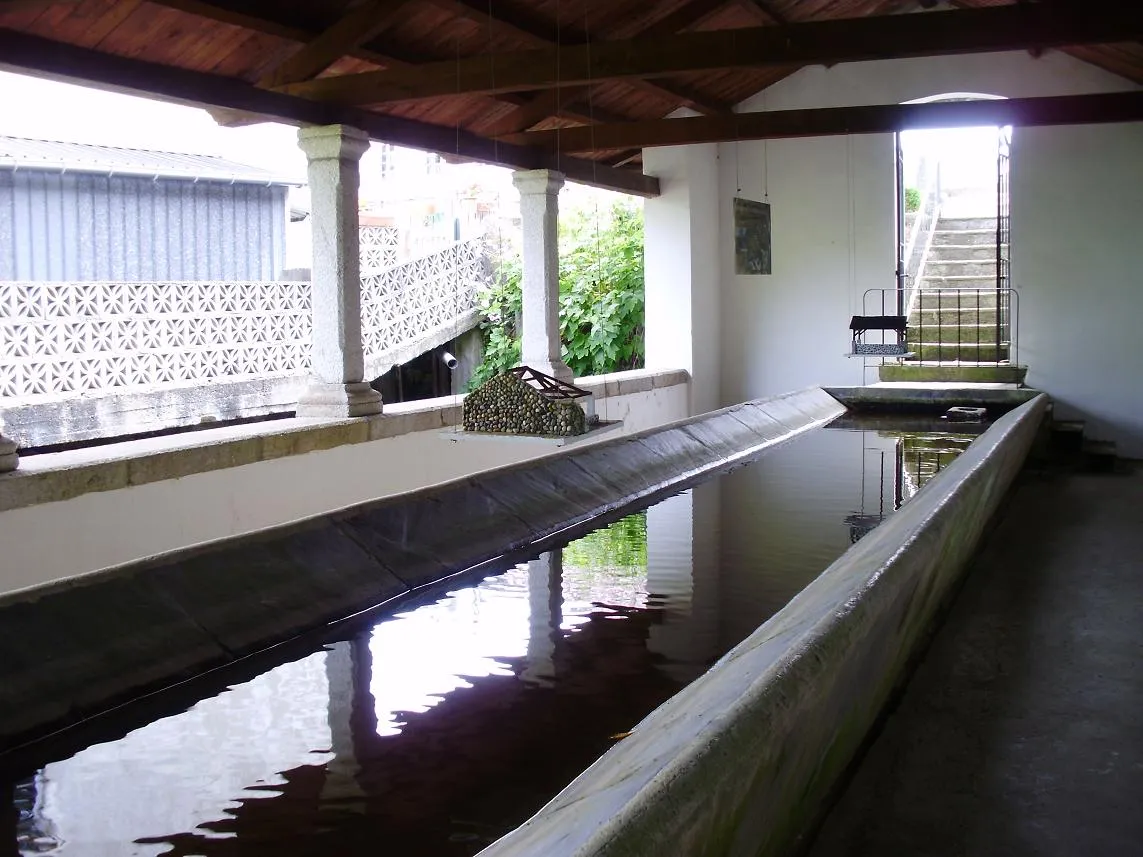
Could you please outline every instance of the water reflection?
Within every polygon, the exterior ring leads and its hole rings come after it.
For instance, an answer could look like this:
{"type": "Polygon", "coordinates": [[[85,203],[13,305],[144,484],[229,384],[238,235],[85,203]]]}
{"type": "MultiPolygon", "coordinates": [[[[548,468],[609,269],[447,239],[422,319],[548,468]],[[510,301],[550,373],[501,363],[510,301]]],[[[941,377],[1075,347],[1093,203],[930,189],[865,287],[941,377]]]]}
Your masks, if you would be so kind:
{"type": "Polygon", "coordinates": [[[13,782],[8,827],[20,853],[97,857],[105,855],[286,855],[385,852],[422,855],[470,855],[530,815],[628,729],[781,607],[850,544],[853,515],[885,516],[919,489],[955,443],[907,444],[908,438],[884,432],[816,431],[768,454],[760,460],[484,581],[386,619],[350,639],[341,640],[161,719],[62,759],[47,758],[33,777],[13,782]]]}

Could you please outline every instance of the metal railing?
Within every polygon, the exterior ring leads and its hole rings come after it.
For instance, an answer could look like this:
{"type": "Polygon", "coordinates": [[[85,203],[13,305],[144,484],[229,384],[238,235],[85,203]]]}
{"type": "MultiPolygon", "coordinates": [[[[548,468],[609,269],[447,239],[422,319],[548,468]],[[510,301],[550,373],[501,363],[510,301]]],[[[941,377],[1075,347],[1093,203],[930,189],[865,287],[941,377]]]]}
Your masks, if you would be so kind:
{"type": "Polygon", "coordinates": [[[920,204],[915,218],[908,233],[903,254],[903,281],[900,286],[904,293],[900,306],[906,315],[911,310],[917,288],[923,274],[924,264],[929,252],[940,215],[942,189],[940,163],[922,161],[919,173],[920,204]]]}
{"type": "MultiPolygon", "coordinates": [[[[922,289],[914,290],[906,333],[907,359],[936,364],[962,363],[1013,364],[1018,363],[1018,322],[1019,294],[1011,288],[950,288],[922,289]]],[[[897,304],[897,289],[868,289],[863,296],[863,315],[893,315],[897,304]]]]}

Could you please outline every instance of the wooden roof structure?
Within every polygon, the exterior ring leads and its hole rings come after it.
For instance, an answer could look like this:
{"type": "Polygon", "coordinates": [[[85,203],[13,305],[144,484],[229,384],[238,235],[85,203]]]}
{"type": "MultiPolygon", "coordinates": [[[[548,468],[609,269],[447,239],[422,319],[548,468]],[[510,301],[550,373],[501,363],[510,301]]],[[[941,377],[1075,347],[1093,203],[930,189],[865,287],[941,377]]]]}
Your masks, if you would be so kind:
{"type": "Polygon", "coordinates": [[[376,139],[429,150],[454,159],[493,162],[516,168],[559,168],[574,180],[648,196],[658,193],[658,181],[641,173],[641,148],[673,143],[886,130],[909,122],[1050,124],[1143,119],[1143,94],[1126,82],[1143,83],[1143,3],[1106,0],[956,0],[955,7],[930,10],[935,0],[57,0],[0,0],[0,66],[208,107],[223,125],[270,120],[299,124],[350,123],[376,139]],[[1018,49],[1037,52],[1056,47],[1126,78],[1124,92],[1101,96],[944,104],[734,114],[732,106],[808,64],[1018,49]],[[690,108],[692,119],[667,118],[680,108],[690,108]]]}

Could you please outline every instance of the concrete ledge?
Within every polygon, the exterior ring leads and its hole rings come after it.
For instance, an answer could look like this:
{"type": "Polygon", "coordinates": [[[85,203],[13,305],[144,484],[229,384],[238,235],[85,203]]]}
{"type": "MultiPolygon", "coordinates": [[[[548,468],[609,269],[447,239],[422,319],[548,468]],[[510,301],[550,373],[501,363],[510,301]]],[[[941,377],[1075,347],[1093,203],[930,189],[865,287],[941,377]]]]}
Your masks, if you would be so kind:
{"type": "Polygon", "coordinates": [[[1029,367],[1017,365],[968,365],[946,364],[904,363],[885,363],[878,368],[880,381],[893,382],[1014,383],[1023,385],[1029,367]]]}
{"type": "Polygon", "coordinates": [[[813,388],[768,400],[748,403],[609,441],[565,451],[246,536],[197,547],[0,598],[0,742],[30,736],[211,667],[222,665],[311,629],[442,580],[458,572],[525,547],[606,512],[662,492],[677,490],[689,480],[757,454],[760,450],[833,419],[845,409],[821,389],[813,388]]]}
{"type": "Polygon", "coordinates": [[[922,383],[881,384],[857,387],[826,387],[826,391],[851,410],[865,412],[906,411],[911,413],[942,412],[953,406],[985,407],[994,416],[1007,412],[1035,398],[1040,391],[1024,388],[963,384],[922,383]]]}
{"type": "Polygon", "coordinates": [[[23,447],[35,447],[89,440],[121,434],[129,434],[196,425],[206,420],[224,420],[261,416],[293,410],[299,393],[305,387],[305,378],[285,376],[243,381],[220,381],[215,383],[80,396],[55,400],[9,402],[2,408],[10,436],[23,447]]]}
{"type": "Polygon", "coordinates": [[[1045,411],[1046,397],[1041,395],[1002,418],[897,513],[842,556],[785,608],[719,661],[715,667],[656,710],[528,822],[480,853],[482,857],[521,857],[544,854],[578,857],[785,855],[812,829],[834,784],[845,769],[931,629],[936,613],[954,590],[988,522],[1026,456],[1045,411]]]}
{"type": "MultiPolygon", "coordinates": [[[[0,512],[43,503],[70,499],[90,492],[113,490],[342,446],[455,426],[461,421],[461,395],[386,406],[382,416],[334,421],[294,419],[219,428],[42,455],[22,456],[19,470],[0,475],[0,512]]],[[[680,370],[639,370],[581,379],[576,382],[603,399],[690,383],[689,374],[680,370]]]]}

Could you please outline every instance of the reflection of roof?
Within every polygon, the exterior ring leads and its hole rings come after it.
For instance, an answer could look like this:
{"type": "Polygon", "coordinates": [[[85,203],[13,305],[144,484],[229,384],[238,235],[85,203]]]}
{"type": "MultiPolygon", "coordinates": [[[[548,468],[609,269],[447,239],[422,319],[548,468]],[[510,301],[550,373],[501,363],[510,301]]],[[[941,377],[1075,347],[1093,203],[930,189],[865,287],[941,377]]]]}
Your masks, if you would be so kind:
{"type": "Polygon", "coordinates": [[[0,135],[0,169],[29,169],[196,179],[258,184],[296,185],[300,182],[282,177],[261,168],[242,164],[211,155],[176,153],[71,142],[38,140],[0,135]]]}

